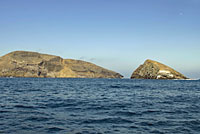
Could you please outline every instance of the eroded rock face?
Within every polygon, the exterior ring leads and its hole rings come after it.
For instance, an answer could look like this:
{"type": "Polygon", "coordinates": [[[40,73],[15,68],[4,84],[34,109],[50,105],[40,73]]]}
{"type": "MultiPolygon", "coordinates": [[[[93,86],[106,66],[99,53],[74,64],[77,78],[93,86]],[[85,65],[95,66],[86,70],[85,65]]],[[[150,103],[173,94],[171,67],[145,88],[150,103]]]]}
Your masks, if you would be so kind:
{"type": "Polygon", "coordinates": [[[8,54],[0,58],[0,77],[47,77],[68,78],[122,78],[123,76],[118,73],[108,70],[91,63],[79,60],[63,59],[61,57],[52,55],[42,54],[35,52],[20,51],[16,51],[8,54]]]}
{"type": "Polygon", "coordinates": [[[187,79],[187,77],[186,77],[180,73],[169,67],[165,65],[155,61],[151,60],[147,60],[143,63],[145,64],[140,65],[133,73],[131,77],[131,79],[187,79]]]}

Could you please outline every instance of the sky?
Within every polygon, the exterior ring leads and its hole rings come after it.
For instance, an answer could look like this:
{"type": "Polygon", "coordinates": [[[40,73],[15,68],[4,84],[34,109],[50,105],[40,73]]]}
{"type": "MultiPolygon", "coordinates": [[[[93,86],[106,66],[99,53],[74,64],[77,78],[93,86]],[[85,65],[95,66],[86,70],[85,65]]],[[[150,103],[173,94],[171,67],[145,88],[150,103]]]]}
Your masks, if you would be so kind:
{"type": "Polygon", "coordinates": [[[18,50],[33,51],[61,56],[62,58],[71,59],[79,59],[94,63],[105,68],[121,73],[125,78],[129,78],[134,70],[147,59],[155,60],[167,65],[182,73],[188,77],[193,78],[200,78],[200,0],[0,0],[0,56],[10,52],[18,50]]]}

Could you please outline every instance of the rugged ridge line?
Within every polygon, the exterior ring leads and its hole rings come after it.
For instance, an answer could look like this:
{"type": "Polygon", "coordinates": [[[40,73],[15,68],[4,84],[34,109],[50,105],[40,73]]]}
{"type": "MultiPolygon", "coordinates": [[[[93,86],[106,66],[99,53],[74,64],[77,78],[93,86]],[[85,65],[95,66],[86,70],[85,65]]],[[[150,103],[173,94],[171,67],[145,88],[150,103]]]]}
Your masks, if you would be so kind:
{"type": "Polygon", "coordinates": [[[79,60],[68,59],[64,59],[58,56],[51,55],[38,53],[37,52],[21,51],[15,51],[10,53],[9,53],[1,57],[0,58],[0,77],[41,77],[62,78],[122,78],[124,77],[120,74],[115,72],[101,67],[91,63],[79,60]]]}
{"type": "Polygon", "coordinates": [[[184,75],[165,65],[156,61],[150,60],[149,59],[145,61],[144,64],[140,65],[133,73],[131,76],[131,79],[188,79],[188,78],[184,76],[184,75]]]}

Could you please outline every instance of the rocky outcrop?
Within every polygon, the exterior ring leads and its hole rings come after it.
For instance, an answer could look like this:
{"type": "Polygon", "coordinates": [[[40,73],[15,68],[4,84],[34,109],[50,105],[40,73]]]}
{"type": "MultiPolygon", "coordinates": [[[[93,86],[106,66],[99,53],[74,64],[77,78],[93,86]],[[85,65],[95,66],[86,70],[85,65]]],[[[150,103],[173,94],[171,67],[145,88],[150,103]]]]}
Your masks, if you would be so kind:
{"type": "Polygon", "coordinates": [[[131,79],[187,79],[187,77],[186,77],[180,73],[169,67],[165,65],[155,61],[151,60],[146,60],[143,65],[140,65],[133,73],[131,77],[131,79]]]}
{"type": "Polygon", "coordinates": [[[15,51],[8,54],[0,58],[0,77],[43,77],[64,78],[122,78],[123,76],[118,73],[108,70],[94,64],[88,62],[77,60],[68,59],[64,59],[58,56],[49,55],[45,54],[42,54],[35,52],[19,51],[15,51]]]}

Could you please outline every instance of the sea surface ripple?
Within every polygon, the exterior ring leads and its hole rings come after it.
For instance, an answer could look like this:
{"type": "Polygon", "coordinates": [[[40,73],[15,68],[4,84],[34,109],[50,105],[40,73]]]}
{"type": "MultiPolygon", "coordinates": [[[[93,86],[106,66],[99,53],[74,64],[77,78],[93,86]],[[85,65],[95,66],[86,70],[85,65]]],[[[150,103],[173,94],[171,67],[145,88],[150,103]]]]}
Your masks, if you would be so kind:
{"type": "Polygon", "coordinates": [[[0,78],[0,134],[53,134],[134,134],[200,134],[200,80],[192,80],[188,81],[184,80],[142,80],[120,79],[62,79],[40,78],[0,78]]]}

